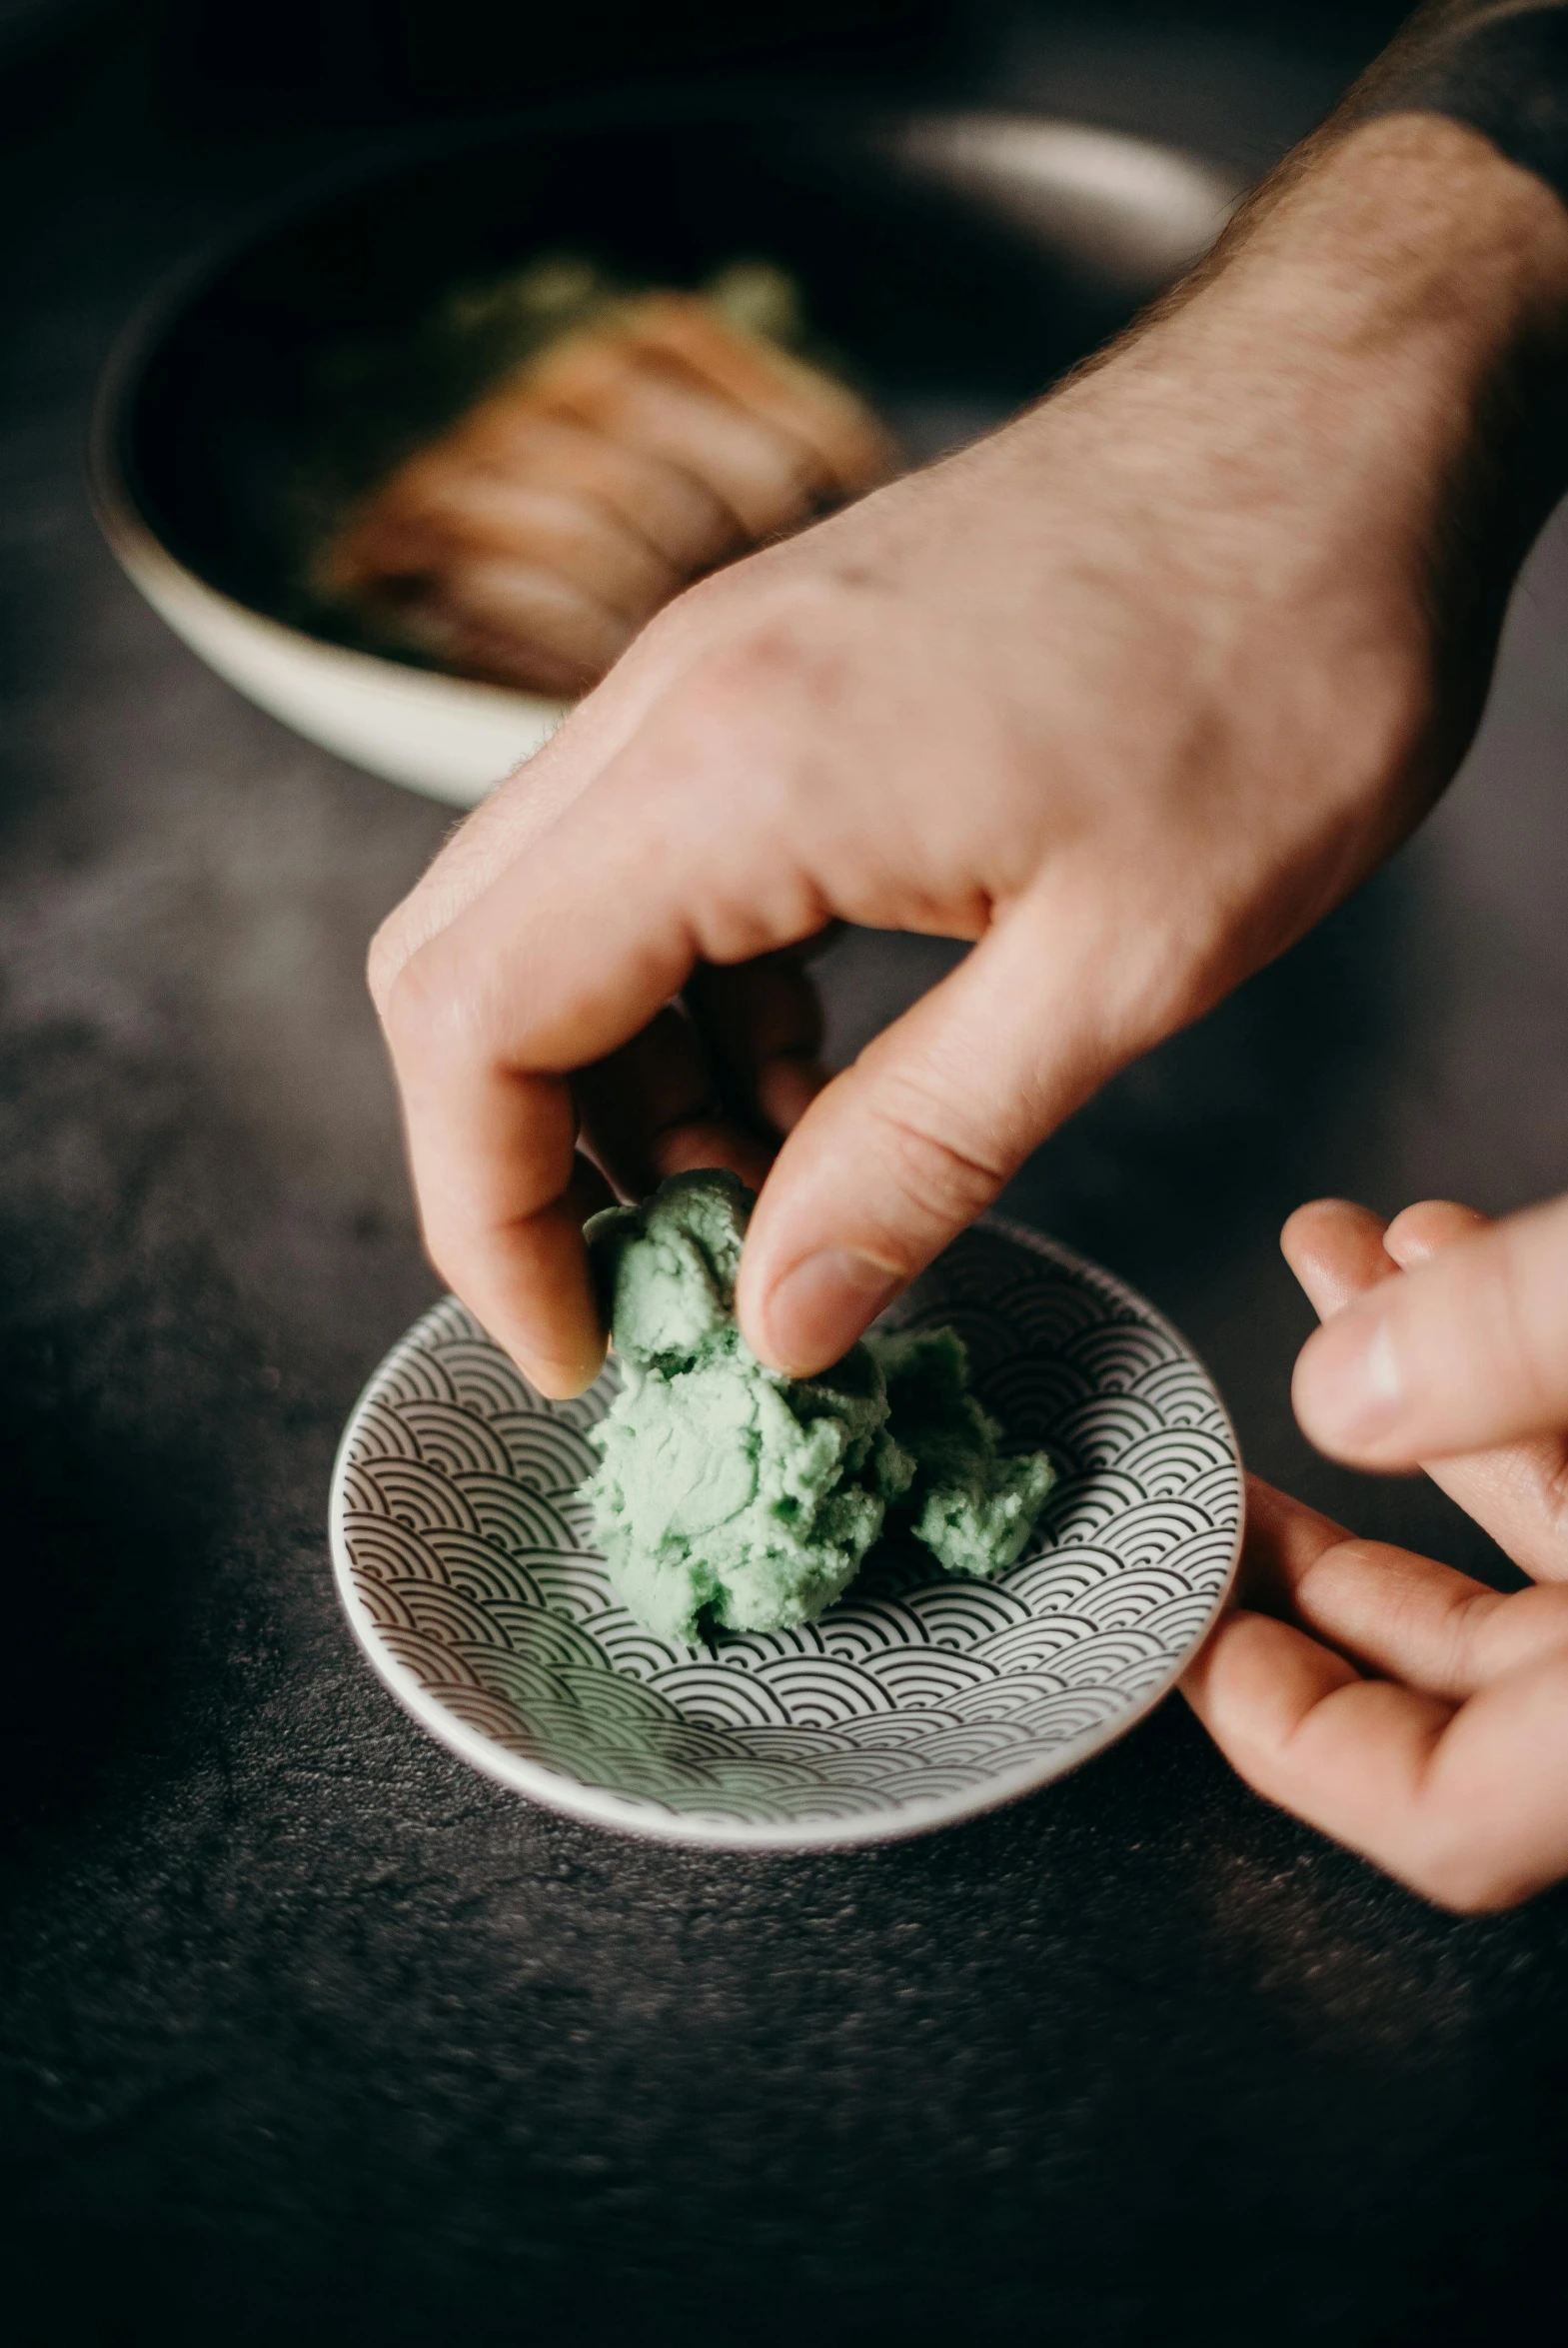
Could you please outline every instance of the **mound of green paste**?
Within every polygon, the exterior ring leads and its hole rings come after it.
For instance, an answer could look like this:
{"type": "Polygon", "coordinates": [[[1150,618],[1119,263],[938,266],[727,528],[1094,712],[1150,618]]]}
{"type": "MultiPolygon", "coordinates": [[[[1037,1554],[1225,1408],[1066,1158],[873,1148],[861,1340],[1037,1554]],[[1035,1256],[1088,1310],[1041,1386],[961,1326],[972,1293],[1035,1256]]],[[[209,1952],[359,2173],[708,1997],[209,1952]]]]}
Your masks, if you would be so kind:
{"type": "Polygon", "coordinates": [[[642,1206],[611,1209],[591,1219],[586,1232],[625,1383],[593,1435],[603,1460],[586,1487],[617,1594],[638,1619],[666,1640],[695,1645],[708,1627],[772,1630],[810,1621],[844,1591],[890,1515],[909,1526],[950,1572],[993,1578],[1017,1560],[1056,1473],[1044,1455],[1004,1456],[998,1430],[968,1391],[965,1349],[950,1328],[867,1337],[821,1375],[795,1380],[761,1364],[742,1337],[734,1312],[735,1282],[753,1195],[730,1174],[706,1172],[675,1176],[642,1206]]]}

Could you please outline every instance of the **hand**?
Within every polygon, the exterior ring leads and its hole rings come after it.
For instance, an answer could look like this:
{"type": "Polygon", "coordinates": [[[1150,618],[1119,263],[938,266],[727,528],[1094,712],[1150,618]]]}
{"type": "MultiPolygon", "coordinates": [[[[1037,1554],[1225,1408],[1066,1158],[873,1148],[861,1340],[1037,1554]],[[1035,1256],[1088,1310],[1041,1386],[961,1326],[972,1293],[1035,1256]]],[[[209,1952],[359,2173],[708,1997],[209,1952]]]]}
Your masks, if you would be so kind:
{"type": "MultiPolygon", "coordinates": [[[[1360,1538],[1254,1479],[1251,1485],[1241,1604],[1226,1614],[1183,1682],[1188,1699],[1231,1762],[1256,1790],[1346,1843],[1439,1904],[1470,1912],[1507,1906],[1568,1873],[1568,1379],[1555,1410],[1509,1332],[1504,1268],[1548,1229],[1556,1236],[1556,1358],[1568,1365],[1568,1222],[1561,1207],[1505,1225],[1442,1201],[1410,1207],[1388,1225],[1363,1208],[1332,1200],[1301,1209],[1285,1227],[1284,1250],[1326,1325],[1303,1351],[1297,1387],[1322,1396],[1336,1330],[1353,1321],[1400,1325],[1400,1356],[1441,1373],[1446,1453],[1426,1470],[1537,1582],[1506,1597],[1444,1564],[1360,1538]]],[[[1540,1293],[1540,1256],[1520,1267],[1540,1293]]],[[[1398,1463],[1416,1463],[1405,1442],[1398,1463]]]]}
{"type": "Polygon", "coordinates": [[[1336,903],[1412,825],[1455,765],[1479,706],[1507,584],[1556,482],[1530,476],[1520,432],[1474,496],[1486,410],[1568,310],[1568,215],[1541,185],[1454,124],[1412,117],[1364,128],[1276,193],[1195,293],[1004,432],[700,585],[655,621],[542,757],[474,817],[377,940],[371,978],[394,1054],[428,1247],[447,1277],[547,1393],[578,1391],[604,1357],[578,1226],[594,1188],[576,1135],[624,1188],[693,1163],[728,1163],[755,1180],[787,1133],[753,1221],[738,1294],[743,1326],[763,1358],[800,1372],[826,1365],[1106,1075],[1202,1011],[1336,903]],[[974,941],[962,965],[829,1085],[815,1068],[815,1010],[791,952],[837,919],[974,941]]]}

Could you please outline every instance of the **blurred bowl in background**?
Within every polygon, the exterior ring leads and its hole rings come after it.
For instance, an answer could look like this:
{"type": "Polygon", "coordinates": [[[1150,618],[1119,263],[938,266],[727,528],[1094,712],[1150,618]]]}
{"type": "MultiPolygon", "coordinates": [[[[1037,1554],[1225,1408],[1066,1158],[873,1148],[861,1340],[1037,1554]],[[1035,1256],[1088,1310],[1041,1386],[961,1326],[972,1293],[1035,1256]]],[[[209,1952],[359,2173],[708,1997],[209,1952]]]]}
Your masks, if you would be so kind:
{"type": "Polygon", "coordinates": [[[918,464],[978,435],[1042,390],[1202,255],[1239,192],[1224,174],[1186,153],[1076,124],[989,114],[893,114],[819,105],[741,114],[668,100],[487,128],[297,208],[200,270],[122,337],[101,385],[90,449],[91,490],[106,538],[129,575],[178,635],[242,693],[311,740],[377,774],[458,805],[472,805],[550,735],[567,705],[454,675],[369,639],[314,594],[312,564],[341,513],[410,450],[444,430],[484,389],[483,347],[431,366],[430,319],[463,308],[463,296],[556,251],[581,254],[628,283],[692,288],[739,259],[766,259],[794,281],[814,331],[918,464]]]}

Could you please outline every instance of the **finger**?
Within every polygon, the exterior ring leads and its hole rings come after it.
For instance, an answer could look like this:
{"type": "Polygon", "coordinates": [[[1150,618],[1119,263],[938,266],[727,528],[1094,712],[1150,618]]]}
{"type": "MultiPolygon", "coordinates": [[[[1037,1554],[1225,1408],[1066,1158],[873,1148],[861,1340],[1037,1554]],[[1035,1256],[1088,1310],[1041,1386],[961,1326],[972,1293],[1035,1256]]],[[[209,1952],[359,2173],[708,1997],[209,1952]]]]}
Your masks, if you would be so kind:
{"type": "Polygon", "coordinates": [[[1281,1233],[1281,1251],[1321,1318],[1326,1318],[1381,1279],[1395,1276],[1398,1267],[1383,1248],[1384,1221],[1368,1209],[1345,1199],[1321,1199],[1300,1207],[1288,1218],[1281,1233]]]}
{"type": "Polygon", "coordinates": [[[819,1058],[823,1032],[822,1010],[815,987],[797,955],[780,954],[727,969],[699,965],[688,984],[685,998],[695,1023],[709,1047],[727,1095],[746,1116],[781,1138],[792,1130],[829,1077],[819,1058]]]}
{"type": "Polygon", "coordinates": [[[394,986],[411,957],[453,921],[539,840],[609,765],[630,740],[680,660],[680,631],[660,626],[637,640],[606,681],[587,697],[557,733],[487,799],[452,834],[418,885],[388,917],[371,945],[368,968],[369,988],[383,1018],[394,986]]]}
{"type": "Polygon", "coordinates": [[[566,1399],[590,1385],[603,1363],[605,1337],[584,1251],[575,1105],[565,1080],[510,1075],[508,1083],[471,1088],[461,1123],[449,1118],[450,1086],[430,1080],[429,1067],[406,1055],[397,1066],[410,1163],[427,1253],[447,1281],[544,1394],[566,1399]]]}
{"type": "MultiPolygon", "coordinates": [[[[541,1381],[591,1353],[590,1321],[563,1279],[550,1292],[573,1325],[531,1326],[518,1309],[530,1259],[529,1219],[556,1213],[567,1161],[552,1083],[622,1047],[683,990],[698,962],[737,964],[813,938],[837,907],[802,856],[789,793],[765,794],[745,827],[716,821],[712,786],[679,707],[665,726],[653,725],[485,892],[404,965],[383,1014],[406,1104],[411,1150],[432,1251],[467,1302],[541,1381]]],[[[765,1187],[742,1263],[742,1322],[754,1347],[782,1367],[810,1372],[835,1358],[887,1297],[985,1204],[1027,1152],[1128,1050],[1127,1036],[1148,1014],[1170,956],[1152,919],[1112,955],[1102,916],[1064,867],[1038,895],[993,919],[977,951],[811,1104],[765,1187]],[[769,1326],[774,1291],[788,1278],[793,1289],[777,1328],[769,1326]]],[[[817,847],[825,870],[834,870],[832,839],[817,847]]]]}
{"type": "Polygon", "coordinates": [[[1395,1546],[1359,1538],[1254,1478],[1249,1480],[1243,1588],[1248,1604],[1295,1624],[1365,1669],[1398,1680],[1436,1699],[1456,1704],[1517,1664],[1568,1643],[1568,1591],[1561,1584],[1504,1595],[1445,1565],[1395,1546]]]}
{"type": "Polygon", "coordinates": [[[1296,1587],[1318,1557],[1338,1541],[1351,1538],[1346,1528],[1249,1473],[1246,1478],[1246,1507],[1243,1549],[1237,1584],[1238,1593],[1252,1608],[1278,1615],[1281,1619],[1296,1620],[1296,1587]]]}
{"type": "Polygon", "coordinates": [[[454,1147],[439,1094],[433,1099],[425,1068],[405,1059],[398,1071],[411,1171],[427,1253],[448,1282],[547,1397],[570,1398],[590,1385],[603,1365],[606,1339],[583,1242],[583,1222],[607,1200],[604,1176],[575,1151],[576,1108],[565,1080],[521,1078],[474,1094],[464,1135],[472,1155],[454,1147]]]}
{"type": "Polygon", "coordinates": [[[1070,891],[1062,890],[1047,907],[1020,904],[995,921],[969,956],[818,1095],[785,1142],[751,1224],[737,1291],[742,1324],[763,1359],[800,1374],[838,1358],[880,1308],[993,1198],[1032,1147],[1100,1080],[1112,1056],[1099,1025],[1109,1001],[1083,1001],[1084,976],[1107,960],[1077,928],[1070,891]]]}
{"type": "Polygon", "coordinates": [[[691,1023],[674,1010],[663,1011],[633,1042],[583,1072],[575,1081],[587,1142],[623,1194],[640,1198],[673,1174],[703,1168],[726,1167],[754,1188],[761,1187],[773,1156],[771,1148],[724,1113],[712,1063],[691,1023]]]}
{"type": "Polygon", "coordinates": [[[1310,1338],[1298,1361],[1293,1388],[1297,1414],[1308,1435],[1330,1454],[1370,1468],[1404,1467],[1551,1431],[1568,1421],[1568,1201],[1560,1199],[1475,1231],[1347,1307],[1310,1338]]]}
{"type": "MultiPolygon", "coordinates": [[[[1281,1244],[1308,1293],[1324,1316],[1394,1271],[1426,1263],[1456,1242],[1488,1227],[1488,1219],[1473,1208],[1450,1201],[1428,1200],[1408,1207],[1385,1228],[1365,1209],[1339,1201],[1321,1201],[1299,1210],[1286,1224],[1281,1244]]],[[[1553,1433],[1425,1463],[1428,1475],[1536,1579],[1568,1578],[1568,1442],[1553,1433]]]]}
{"type": "Polygon", "coordinates": [[[1451,1200],[1430,1199],[1407,1206],[1386,1227],[1383,1239],[1384,1250],[1400,1268],[1408,1270],[1431,1260],[1459,1240],[1490,1227],[1491,1219],[1470,1206],[1451,1200]]]}
{"type": "Polygon", "coordinates": [[[1227,1758],[1257,1791],[1366,1856],[1428,1897],[1461,1910],[1497,1909],[1525,1897],[1568,1871],[1568,1654],[1558,1649],[1501,1674],[1459,1709],[1384,1679],[1363,1679],[1351,1664],[1291,1625],[1240,1608],[1225,1616],[1182,1682],[1188,1699],[1227,1758]]]}
{"type": "MultiPolygon", "coordinates": [[[[1429,1463],[1429,1475],[1490,1534],[1520,1566],[1538,1580],[1568,1579],[1568,1441],[1555,1432],[1429,1463]]],[[[1446,1200],[1429,1200],[1407,1207],[1391,1224],[1384,1244],[1404,1269],[1428,1261],[1457,1240],[1489,1226],[1489,1218],[1469,1206],[1446,1200]]]]}
{"type": "Polygon", "coordinates": [[[569,1078],[627,1045],[678,996],[704,948],[685,907],[718,905],[720,888],[701,860],[715,851],[719,828],[700,820],[686,822],[674,791],[654,811],[637,789],[640,772],[609,778],[573,802],[543,836],[403,965],[387,994],[383,1017],[403,1105],[410,1160],[428,1251],[451,1285],[543,1391],[561,1396],[582,1390],[597,1372],[604,1346],[580,1228],[569,1194],[577,1117],[569,1078]]]}

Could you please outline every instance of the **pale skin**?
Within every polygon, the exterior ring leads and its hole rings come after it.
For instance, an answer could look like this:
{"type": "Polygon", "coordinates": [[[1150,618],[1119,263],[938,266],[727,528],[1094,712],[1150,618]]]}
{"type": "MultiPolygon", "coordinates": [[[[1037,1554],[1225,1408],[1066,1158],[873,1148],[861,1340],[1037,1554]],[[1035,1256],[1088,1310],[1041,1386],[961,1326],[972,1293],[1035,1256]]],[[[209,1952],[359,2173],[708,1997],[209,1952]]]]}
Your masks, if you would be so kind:
{"type": "Polygon", "coordinates": [[[426,1242],[438,1267],[547,1394],[580,1392],[605,1353],[580,1240],[585,1209],[688,1166],[728,1164],[761,1186],[737,1301],[758,1354],[796,1373],[821,1368],[992,1197],[1034,1146],[1106,1078],[1292,943],[1406,836],[1454,770],[1478,714],[1509,581],[1560,486],[1550,468],[1517,461],[1499,482],[1489,415],[1533,399],[1533,355],[1568,346],[1568,211],[1473,132],[1432,116],[1396,116],[1345,133],[1284,178],[1194,289],[1100,364],[992,438],[690,590],[652,624],[551,745],[468,822],[376,940],[370,971],[399,1083],[426,1242]],[[846,1071],[828,1078],[802,955],[839,920],[961,938],[975,951],[846,1071]]]}
{"type": "Polygon", "coordinates": [[[1497,1224],[1454,1202],[1424,1201],[1385,1223],[1365,1208],[1332,1199],[1299,1209],[1283,1232],[1284,1251],[1326,1325],[1304,1348],[1296,1375],[1297,1408],[1309,1433],[1362,1466],[1420,1464],[1532,1578],[1532,1587],[1505,1596],[1439,1562],[1352,1533],[1253,1479],[1240,1604],[1228,1613],[1184,1681],[1188,1701],[1249,1783],[1441,1904],[1471,1912],[1510,1905],[1568,1872],[1568,1200],[1497,1224]],[[1413,1376],[1400,1397],[1376,1391],[1376,1428],[1348,1435],[1353,1380],[1332,1368],[1335,1350],[1384,1329],[1413,1376]],[[1517,1333],[1533,1313],[1551,1325],[1542,1351],[1517,1333]]]}

